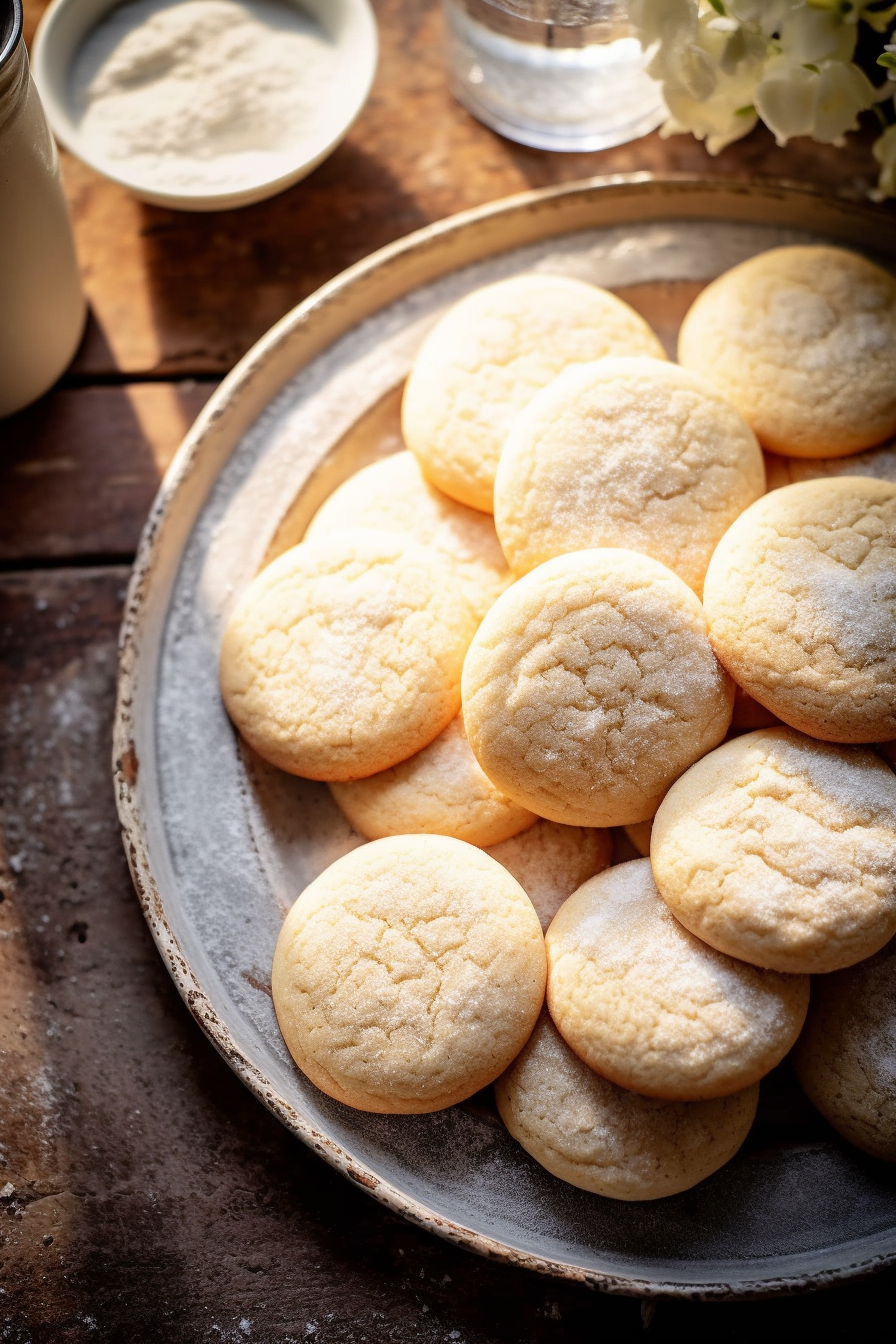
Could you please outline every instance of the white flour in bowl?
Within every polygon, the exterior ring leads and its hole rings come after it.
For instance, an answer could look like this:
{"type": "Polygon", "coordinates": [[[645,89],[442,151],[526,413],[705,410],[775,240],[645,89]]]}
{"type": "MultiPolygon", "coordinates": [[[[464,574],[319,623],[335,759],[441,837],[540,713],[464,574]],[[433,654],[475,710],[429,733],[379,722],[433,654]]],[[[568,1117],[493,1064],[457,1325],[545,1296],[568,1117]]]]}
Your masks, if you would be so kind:
{"type": "Polygon", "coordinates": [[[287,174],[299,160],[324,147],[339,128],[338,48],[315,20],[282,0],[135,0],[113,11],[90,33],[74,60],[70,76],[70,97],[84,143],[115,172],[160,190],[226,192],[287,174]]]}

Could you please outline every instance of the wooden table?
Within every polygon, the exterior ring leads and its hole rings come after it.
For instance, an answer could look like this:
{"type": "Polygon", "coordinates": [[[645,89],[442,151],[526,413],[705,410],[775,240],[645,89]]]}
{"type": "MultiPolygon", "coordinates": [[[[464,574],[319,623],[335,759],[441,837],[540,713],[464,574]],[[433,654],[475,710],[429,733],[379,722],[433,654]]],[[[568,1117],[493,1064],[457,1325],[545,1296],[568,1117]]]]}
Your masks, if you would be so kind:
{"type": "MultiPolygon", "coordinates": [[[[478,125],[448,96],[442,63],[440,17],[434,0],[377,0],[383,53],[372,98],[348,140],[310,179],[273,200],[238,212],[194,216],[142,205],[65,155],[63,167],[92,318],[71,372],[40,403],[0,426],[3,520],[0,535],[2,662],[0,798],[0,1198],[4,1242],[0,1256],[0,1342],[156,1341],[374,1341],[378,1344],[579,1341],[717,1331],[737,1340],[769,1327],[828,1333],[874,1307],[888,1310],[894,1273],[809,1298],[750,1304],[637,1303],[485,1262],[417,1230],[347,1183],[286,1133],[240,1085],[191,1021],[156,954],[133,893],[120,842],[110,778],[110,729],[116,670],[116,637],[128,566],[158,481],[187,426],[219,379],[272,322],[343,267],[388,241],[454,211],[534,186],[603,173],[644,169],[809,180],[861,198],[876,175],[866,136],[844,153],[803,141],[782,152],[760,131],[713,160],[691,138],[648,138],[602,154],[553,156],[510,144],[478,125]]],[[[28,38],[43,6],[26,0],[28,38]]]]}

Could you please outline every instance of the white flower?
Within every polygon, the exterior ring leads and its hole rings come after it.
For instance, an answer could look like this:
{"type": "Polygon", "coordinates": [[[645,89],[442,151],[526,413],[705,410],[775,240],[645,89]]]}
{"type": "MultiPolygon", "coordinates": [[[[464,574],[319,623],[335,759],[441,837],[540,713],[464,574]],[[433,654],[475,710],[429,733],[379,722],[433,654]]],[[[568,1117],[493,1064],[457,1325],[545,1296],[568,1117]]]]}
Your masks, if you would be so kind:
{"type": "Polygon", "coordinates": [[[858,129],[858,115],[874,102],[874,89],[864,72],[856,65],[850,62],[831,62],[821,70],[818,80],[813,128],[810,133],[819,143],[841,144],[845,131],[858,129]]]}
{"type": "Polygon", "coordinates": [[[859,113],[871,105],[874,99],[873,86],[858,66],[848,62],[829,62],[821,70],[811,69],[782,57],[773,61],[756,89],[755,106],[763,121],[775,135],[778,145],[783,147],[793,136],[810,135],[821,143],[839,143],[847,130],[857,129],[859,113]]]}
{"type": "Polygon", "coordinates": [[[699,5],[698,0],[628,0],[628,14],[631,22],[637,30],[641,46],[646,50],[658,42],[672,41],[680,37],[688,37],[696,30],[699,5]]]}
{"type": "Polygon", "coordinates": [[[798,0],[729,0],[725,6],[726,12],[741,23],[749,25],[768,37],[779,32],[784,19],[798,5],[798,0]]]}
{"type": "Polygon", "coordinates": [[[880,137],[873,146],[873,155],[881,167],[877,189],[872,195],[878,200],[888,197],[896,197],[896,124],[892,124],[880,137]]]}
{"type": "MultiPolygon", "coordinates": [[[[896,0],[881,7],[882,0],[629,0],[629,12],[648,57],[648,72],[661,83],[669,114],[660,134],[664,136],[688,132],[705,141],[710,154],[748,133],[761,117],[783,147],[792,137],[809,135],[822,143],[842,144],[845,132],[856,129],[860,112],[889,99],[893,85],[886,81],[877,89],[853,60],[861,21],[881,35],[888,33],[896,19],[896,0]]],[[[878,195],[896,195],[896,127],[890,127],[877,141],[874,151],[881,165],[878,195]]],[[[883,65],[890,80],[896,79],[896,41],[884,47],[883,65]]]]}
{"type": "Polygon", "coordinates": [[[774,133],[778,145],[783,147],[791,137],[810,134],[813,123],[818,74],[797,63],[780,58],[774,61],[756,88],[754,102],[757,112],[765,124],[774,133]]]}
{"type": "Polygon", "coordinates": [[[838,9],[822,9],[800,4],[785,17],[780,30],[780,42],[784,56],[796,62],[818,64],[828,60],[851,61],[857,41],[857,17],[854,10],[843,16],[838,9]]]}

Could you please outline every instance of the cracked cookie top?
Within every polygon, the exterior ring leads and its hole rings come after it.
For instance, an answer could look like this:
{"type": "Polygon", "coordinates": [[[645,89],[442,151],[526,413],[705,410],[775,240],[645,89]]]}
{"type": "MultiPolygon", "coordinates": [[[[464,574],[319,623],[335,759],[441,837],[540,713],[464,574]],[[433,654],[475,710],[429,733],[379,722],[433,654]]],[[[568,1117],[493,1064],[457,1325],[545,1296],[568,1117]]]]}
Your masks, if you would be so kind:
{"type": "Polygon", "coordinates": [[[655,887],[649,860],[641,858],[612,868],[585,883],[560,909],[547,933],[549,1011],[565,1041],[586,1064],[618,1085],[646,1095],[675,1100],[699,1100],[728,1095],[754,1084],[781,1060],[796,1039],[805,1018],[809,995],[809,977],[778,974],[731,958],[706,945],[676,921],[655,887]]]}
{"type": "Polygon", "coordinates": [[[722,662],[748,694],[792,727],[823,740],[846,743],[866,743],[896,739],[896,484],[867,478],[845,476],[799,483],[775,490],[751,506],[730,528],[713,554],[703,589],[710,641],[722,662]]]}
{"type": "Polygon", "coordinates": [[[713,947],[754,964],[788,972],[826,974],[872,955],[896,933],[896,776],[873,751],[818,742],[789,729],[761,730],[728,742],[692,766],[671,788],[654,819],[650,855],[659,892],[682,924],[713,947]]]}
{"type": "Polygon", "coordinates": [[[647,355],[664,360],[664,349],[647,323],[628,305],[610,293],[579,280],[544,274],[514,276],[474,291],[447,311],[424,340],[407,382],[402,405],[402,425],[405,442],[418,459],[425,476],[444,493],[475,508],[492,512],[495,470],[514,415],[568,365],[596,360],[611,354],[647,355]]]}
{"type": "Polygon", "coordinates": [[[513,424],[500,460],[495,486],[495,523],[507,560],[516,574],[523,574],[556,555],[594,547],[625,547],[653,557],[677,573],[699,596],[713,550],[731,523],[766,490],[764,464],[756,437],[742,416],[706,380],[676,365],[647,358],[614,358],[566,369],[519,413],[513,424]]]}
{"type": "Polygon", "coordinates": [[[462,715],[458,715],[433,742],[409,759],[387,770],[360,780],[329,785],[335,800],[353,827],[368,840],[397,834],[428,833],[448,835],[481,846],[495,845],[532,826],[537,817],[499,791],[482,771],[467,741],[462,715]]]}
{"type": "Polygon", "coordinates": [[[538,913],[543,929],[547,929],[561,904],[585,881],[610,865],[613,855],[613,836],[608,829],[564,825],[539,818],[534,825],[505,841],[488,847],[487,852],[509,870],[526,892],[538,913]]]}
{"type": "Polygon", "coordinates": [[[398,536],[357,529],[291,548],[260,573],[241,596],[225,630],[220,657],[220,685],[227,710],[243,737],[269,762],[293,774],[320,780],[359,779],[387,768],[423,749],[459,712],[461,664],[476,624],[473,614],[439,553],[398,536]]]}
{"type": "Polygon", "coordinates": [[[810,1014],[794,1055],[797,1077],[810,1100],[846,1139],[876,1158],[896,1162],[896,939],[874,957],[855,966],[814,981],[810,1014]]]}
{"type": "Polygon", "coordinates": [[[564,1041],[545,1012],[518,1058],[495,1085],[497,1107],[511,1135],[548,1171],[571,1184],[607,1197],[625,1200],[657,1199],[686,1190],[716,1171],[732,1157],[746,1137],[757,1108],[759,1084],[729,1096],[698,1102],[669,1101],[646,1096],[618,1087],[585,1065],[564,1041]]]}
{"type": "Polygon", "coordinates": [[[679,362],[707,376],[748,420],[764,447],[788,457],[840,457],[878,444],[896,431],[896,277],[856,253],[830,246],[790,246],[767,251],[725,272],[700,294],[684,319],[679,335],[679,362]]]}
{"type": "Polygon", "coordinates": [[[337,860],[301,894],[284,922],[275,952],[272,989],[279,1025],[293,1058],[315,1085],[334,1098],[359,1109],[384,1113],[424,1113],[454,1104],[496,1079],[523,1047],[542,1008],[546,973],[544,943],[536,911],[518,883],[499,863],[471,845],[443,836],[419,835],[374,840],[337,860]]]}
{"type": "Polygon", "coordinates": [[[468,600],[479,620],[512,579],[491,517],[444,495],[424,478],[414,455],[405,450],[366,466],[343,482],[322,504],[306,530],[304,540],[316,540],[347,528],[366,528],[397,533],[438,550],[455,573],[468,600]]]}
{"type": "Polygon", "coordinates": [[[733,686],[711,651],[701,604],[684,582],[658,562],[628,550],[597,549],[556,557],[509,587],[486,616],[465,659],[462,681],[464,715],[469,741],[486,774],[504,792],[543,817],[572,826],[621,826],[650,818],[669,785],[695,760],[722,741],[732,716],[733,686]]]}

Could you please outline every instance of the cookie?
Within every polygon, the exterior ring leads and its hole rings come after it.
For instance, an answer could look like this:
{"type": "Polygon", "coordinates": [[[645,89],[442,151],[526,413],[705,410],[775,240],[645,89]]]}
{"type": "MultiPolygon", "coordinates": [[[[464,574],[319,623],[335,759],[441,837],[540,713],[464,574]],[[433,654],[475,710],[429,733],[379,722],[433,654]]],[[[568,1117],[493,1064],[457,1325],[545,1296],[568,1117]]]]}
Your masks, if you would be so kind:
{"type": "Polygon", "coordinates": [[[271,989],[279,1026],[295,1062],[320,1090],[351,1107],[379,1113],[425,1113],[453,1105],[494,1080],[524,1046],[543,1004],[546,954],[538,917],[521,887],[502,866],[479,849],[447,836],[417,835],[376,840],[341,857],[304,890],[286,918],[275,951],[271,989]]]}
{"type": "Polygon", "coordinates": [[[515,574],[524,574],[556,555],[596,547],[620,547],[640,552],[668,566],[700,596],[706,569],[716,544],[741,512],[765,492],[765,469],[757,438],[741,415],[705,379],[676,365],[643,357],[607,359],[566,369],[519,412],[508,434],[495,481],[495,525],[508,561],[515,574]]]}
{"type": "Polygon", "coordinates": [[[346,528],[371,528],[400,534],[438,550],[451,566],[474,613],[480,619],[512,579],[491,518],[450,498],[426,481],[413,454],[407,451],[394,454],[358,471],[335,490],[315,514],[305,534],[305,540],[316,540],[346,528]]]}
{"type": "Polygon", "coordinates": [[[458,715],[438,737],[420,752],[388,770],[357,781],[329,785],[339,807],[355,830],[368,839],[404,834],[427,833],[446,835],[481,847],[497,844],[534,825],[535,815],[499,792],[481,769],[467,742],[462,715],[458,715]]]}
{"type": "Polygon", "coordinates": [[[696,763],[670,788],[654,819],[650,856],[657,887],[679,922],[713,948],[758,966],[799,974],[832,972],[872,955],[896,933],[896,777],[872,750],[823,743],[785,728],[758,731],[730,741],[696,763]]]}
{"type": "Polygon", "coordinates": [[[896,441],[890,441],[878,447],[843,458],[807,459],[781,457],[770,453],[764,454],[766,471],[767,489],[771,490],[805,481],[843,475],[870,477],[896,483],[896,441]]]}
{"type": "Polygon", "coordinates": [[[477,622],[444,563],[433,550],[385,533],[357,530],[292,548],[260,573],[240,598],[226,628],[220,655],[220,682],[226,708],[243,737],[264,759],[291,773],[318,780],[351,780],[384,770],[424,748],[452,721],[460,707],[459,684],[462,660],[477,622]]]}
{"type": "Polygon", "coordinates": [[[506,867],[527,893],[539,916],[543,930],[547,928],[562,903],[585,881],[608,867],[612,860],[613,846],[611,833],[606,829],[563,825],[540,818],[535,824],[510,839],[489,847],[487,852],[506,867]]]}
{"type": "Polygon", "coordinates": [[[620,1088],[587,1067],[563,1041],[547,1014],[543,1014],[523,1051],[494,1087],[498,1109],[510,1133],[534,1159],[559,1179],[602,1196],[624,1200],[655,1200],[690,1188],[712,1174],[732,1158],[745,1139],[755,1115],[759,1092],[758,1084],[729,1096],[697,1102],[665,1101],[620,1088]]]}
{"type": "Polygon", "coordinates": [[[838,477],[793,485],[774,491],[752,505],[729,529],[712,558],[704,587],[704,604],[712,647],[739,685],[786,724],[825,741],[863,743],[896,738],[896,485],[866,478],[838,477]]]}
{"type": "Polygon", "coordinates": [[[556,557],[508,588],[485,617],[465,660],[462,682],[464,714],[469,741],[484,771],[504,793],[543,817],[568,825],[601,826],[625,825],[650,818],[672,780],[725,737],[731,714],[734,687],[711,652],[701,605],[685,583],[658,562],[627,550],[597,549],[556,557]]]}
{"type": "Polygon", "coordinates": [[[702,1100],[729,1095],[753,1085],[780,1061],[795,1041],[804,1020],[809,998],[809,977],[783,975],[734,960],[699,941],[674,918],[655,887],[648,859],[619,864],[585,883],[560,909],[547,933],[548,1006],[555,1024],[569,1046],[589,1066],[619,1086],[647,1095],[673,1100],[702,1100]]]}
{"type": "Polygon", "coordinates": [[[851,1143],[876,1158],[896,1162],[896,940],[872,958],[846,970],[813,981],[811,1003],[806,1025],[794,1053],[795,1070],[805,1093],[830,1124],[851,1143]]]}
{"type": "Polygon", "coordinates": [[[567,365],[595,360],[611,354],[647,355],[664,360],[663,347],[648,325],[633,309],[610,293],[584,282],[559,276],[533,274],[513,277],[474,291],[446,312],[424,340],[407,382],[402,407],[402,428],[408,448],[418,457],[424,475],[445,494],[475,508],[491,513],[495,472],[507,432],[516,413],[567,365]]]}
{"type": "Polygon", "coordinates": [[[896,277],[853,252],[831,246],[792,246],[769,250],[742,263],[715,280],[696,298],[679,331],[679,363],[706,376],[749,421],[763,446],[784,456],[806,458],[840,457],[872,447],[896,432],[896,277]]]}

